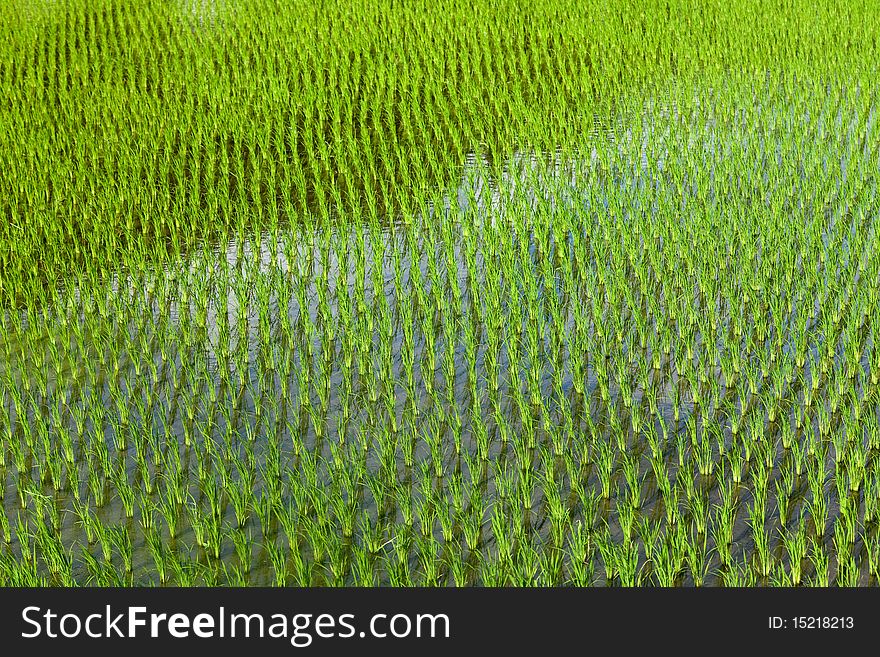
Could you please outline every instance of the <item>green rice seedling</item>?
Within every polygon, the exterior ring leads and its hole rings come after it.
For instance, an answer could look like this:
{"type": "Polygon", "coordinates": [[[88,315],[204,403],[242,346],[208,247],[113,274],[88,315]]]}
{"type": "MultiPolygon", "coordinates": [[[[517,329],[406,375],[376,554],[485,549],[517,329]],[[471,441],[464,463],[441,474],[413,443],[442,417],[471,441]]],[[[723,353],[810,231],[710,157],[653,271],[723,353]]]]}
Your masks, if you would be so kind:
{"type": "Polygon", "coordinates": [[[438,552],[440,548],[439,544],[433,541],[416,538],[417,550],[417,557],[422,568],[424,585],[429,586],[438,586],[444,578],[444,574],[442,570],[443,561],[439,557],[438,552]]]}
{"type": "MultiPolygon", "coordinates": [[[[660,445],[661,438],[655,431],[646,431],[645,436],[651,451],[650,462],[655,474],[659,479],[661,471],[665,477],[666,471],[666,460],[663,455],[660,445]]],[[[663,430],[665,433],[665,426],[663,430]]],[[[663,440],[665,443],[665,436],[663,440]]]]}
{"type": "Polygon", "coordinates": [[[736,510],[729,505],[725,504],[720,506],[716,506],[710,527],[714,544],[714,549],[718,556],[723,567],[730,567],[732,560],[732,551],[734,526],[736,518],[736,510]]]}
{"type": "MultiPolygon", "coordinates": [[[[701,476],[707,477],[713,474],[715,466],[712,444],[710,438],[706,434],[706,429],[704,426],[704,433],[699,440],[696,449],[696,459],[698,470],[701,476]]],[[[716,439],[720,434],[720,430],[716,425],[710,432],[716,439]]]]}
{"type": "Polygon", "coordinates": [[[492,560],[479,553],[478,580],[482,585],[492,587],[498,587],[508,585],[508,576],[495,560],[492,560]]]}
{"type": "Polygon", "coordinates": [[[868,471],[868,452],[864,450],[861,445],[856,445],[848,450],[845,454],[844,459],[845,469],[848,481],[849,492],[854,493],[858,493],[864,481],[866,480],[868,471]]]}
{"type": "Polygon", "coordinates": [[[797,525],[788,529],[782,536],[783,544],[789,560],[789,571],[792,585],[797,586],[801,583],[803,574],[802,565],[807,556],[807,537],[803,513],[797,525]]]}
{"type": "Polygon", "coordinates": [[[679,469],[684,468],[689,451],[687,445],[688,436],[682,431],[676,431],[675,435],[676,451],[679,469]]]}
{"type": "Polygon", "coordinates": [[[768,577],[772,571],[774,564],[774,559],[770,544],[770,538],[765,527],[765,516],[764,503],[756,499],[749,510],[749,524],[752,530],[752,536],[755,546],[754,567],[756,572],[762,577],[768,577]]]}
{"type": "Polygon", "coordinates": [[[606,581],[610,583],[617,574],[618,561],[615,557],[615,546],[610,534],[607,524],[603,529],[599,531],[595,537],[596,543],[604,569],[606,581]]]}
{"type": "Polygon", "coordinates": [[[617,516],[624,539],[628,541],[634,540],[635,536],[636,522],[636,510],[629,504],[623,503],[616,509],[617,516]]]}
{"type": "Polygon", "coordinates": [[[790,575],[781,564],[778,564],[769,578],[770,585],[776,587],[789,587],[793,586],[792,580],[790,575]]]}
{"type": "Polygon", "coordinates": [[[813,520],[814,530],[817,537],[822,537],[826,533],[829,512],[827,500],[825,496],[825,490],[824,469],[822,464],[816,465],[814,461],[808,472],[810,483],[811,498],[808,504],[809,511],[813,520]]]}
{"type": "Polygon", "coordinates": [[[775,495],[780,525],[784,528],[787,523],[789,514],[791,494],[790,484],[787,484],[778,479],[774,481],[775,495]]]}
{"type": "Polygon", "coordinates": [[[581,521],[576,521],[570,536],[568,548],[569,554],[568,560],[571,571],[571,583],[577,586],[591,586],[594,578],[594,548],[589,527],[584,525],[581,521]]]}
{"type": "Polygon", "coordinates": [[[836,525],[840,525],[841,537],[846,539],[848,545],[852,548],[856,541],[859,521],[858,520],[858,511],[847,498],[842,498],[847,500],[847,504],[841,504],[840,511],[836,525]]]}
{"type": "Polygon", "coordinates": [[[463,560],[461,552],[455,552],[448,557],[447,563],[452,582],[456,587],[463,587],[468,585],[470,581],[470,575],[467,563],[463,560]]]}
{"type": "Polygon", "coordinates": [[[695,536],[691,536],[690,539],[685,541],[685,549],[688,568],[695,586],[703,586],[707,580],[710,570],[710,565],[709,555],[707,549],[707,537],[705,532],[699,533],[695,536]]]}
{"type": "Polygon", "coordinates": [[[853,555],[849,553],[845,553],[837,555],[837,572],[835,580],[835,585],[839,587],[855,587],[859,586],[861,579],[861,570],[860,565],[853,555]]]}
{"type": "Polygon", "coordinates": [[[685,564],[684,535],[679,526],[674,527],[668,526],[662,535],[660,541],[652,544],[645,544],[646,554],[649,549],[651,551],[650,559],[652,564],[652,569],[659,585],[666,587],[677,586],[685,564]]]}
{"type": "Polygon", "coordinates": [[[169,568],[173,574],[170,578],[176,586],[187,587],[191,587],[196,586],[199,580],[199,570],[198,565],[187,560],[179,560],[173,552],[172,557],[169,561],[169,568]]]}
{"type": "Polygon", "coordinates": [[[878,495],[878,485],[880,485],[880,476],[876,471],[870,476],[866,476],[865,485],[863,489],[864,503],[863,522],[865,526],[868,526],[877,519],[880,504],[880,495],[878,495]]]}
{"type": "Polygon", "coordinates": [[[600,439],[595,446],[598,450],[597,459],[598,474],[600,479],[601,487],[601,495],[603,499],[610,499],[612,495],[613,478],[612,480],[614,455],[610,444],[600,439]]]}
{"type": "Polygon", "coordinates": [[[520,459],[520,466],[519,477],[517,483],[517,495],[518,501],[523,512],[530,512],[534,504],[535,492],[537,485],[537,477],[534,470],[528,464],[530,460],[520,459]]]}
{"type": "Polygon", "coordinates": [[[288,581],[287,562],[286,552],[273,542],[269,542],[264,545],[269,557],[270,563],[272,568],[273,586],[280,587],[286,586],[288,581]]]}
{"type": "Polygon", "coordinates": [[[231,529],[229,533],[240,568],[246,575],[251,572],[252,561],[251,546],[253,543],[253,536],[243,528],[239,527],[231,529]]]}
{"type": "Polygon", "coordinates": [[[704,536],[708,527],[709,515],[709,504],[708,497],[702,492],[698,492],[689,497],[688,504],[691,516],[698,534],[704,536]]]}
{"type": "Polygon", "coordinates": [[[509,528],[509,521],[503,509],[497,504],[492,511],[490,525],[499,563],[503,566],[509,564],[513,555],[513,545],[509,528]]]}
{"type": "Polygon", "coordinates": [[[108,528],[104,523],[97,521],[94,525],[94,532],[95,540],[100,547],[102,556],[104,563],[109,564],[112,559],[112,550],[113,546],[108,528]]]}
{"type": "Polygon", "coordinates": [[[97,525],[100,522],[88,505],[78,500],[74,500],[73,505],[73,509],[80,525],[85,532],[88,544],[92,545],[96,539],[97,525]]]}
{"type": "Polygon", "coordinates": [[[225,581],[228,582],[228,586],[239,587],[245,587],[248,583],[248,579],[247,575],[239,564],[227,562],[222,562],[220,568],[222,570],[225,581]]]}
{"type": "MultiPolygon", "coordinates": [[[[617,563],[617,571],[621,586],[628,587],[632,587],[640,585],[641,581],[641,572],[639,568],[639,553],[638,544],[633,541],[625,541],[620,545],[615,547],[614,552],[614,557],[617,563]]],[[[555,573],[558,567],[554,565],[549,570],[555,573]]]]}
{"type": "Polygon", "coordinates": [[[799,440],[797,440],[792,443],[791,450],[793,466],[796,474],[799,478],[804,473],[806,462],[805,458],[807,447],[799,440]]]}
{"type": "Polygon", "coordinates": [[[122,506],[125,514],[127,518],[133,518],[136,504],[136,493],[129,480],[126,472],[120,468],[119,470],[114,470],[111,476],[114,488],[117,498],[122,506]]]}
{"type": "Polygon", "coordinates": [[[812,586],[821,587],[828,587],[830,584],[829,561],[829,557],[823,546],[822,546],[815,540],[811,541],[810,560],[813,567],[813,573],[808,583],[812,586]]]}
{"type": "Polygon", "coordinates": [[[84,545],[81,549],[81,557],[89,574],[89,582],[97,586],[107,587],[116,584],[120,586],[124,585],[118,580],[115,581],[115,571],[111,565],[98,561],[84,545]]]}
{"type": "Polygon", "coordinates": [[[120,525],[118,526],[108,527],[106,533],[108,539],[111,544],[116,547],[122,561],[124,572],[130,575],[133,571],[133,547],[130,534],[126,526],[120,525]]]}
{"type": "MultiPolygon", "coordinates": [[[[395,558],[389,558],[390,560],[386,569],[388,575],[388,579],[391,586],[411,586],[414,580],[413,579],[408,556],[401,558],[395,554],[395,558]]],[[[362,564],[359,568],[366,572],[367,576],[366,581],[374,581],[375,577],[369,574],[373,569],[372,559],[365,550],[357,550],[355,554],[355,564],[362,564]]]]}
{"type": "Polygon", "coordinates": [[[5,509],[0,509],[0,537],[8,548],[12,540],[12,531],[10,521],[5,509]]]}
{"type": "Polygon", "coordinates": [[[39,553],[48,570],[51,580],[61,586],[70,587],[74,581],[72,572],[73,560],[73,554],[65,549],[59,536],[52,533],[46,525],[40,523],[34,535],[34,547],[39,553]]]}
{"type": "Polygon", "coordinates": [[[556,571],[556,564],[547,560],[544,552],[539,552],[533,545],[531,541],[525,543],[517,550],[515,563],[511,575],[511,584],[515,586],[526,587],[544,585],[550,586],[553,579],[552,573],[556,571]]]}
{"type": "Polygon", "coordinates": [[[641,495],[642,481],[640,475],[640,464],[638,458],[624,456],[623,463],[623,471],[628,487],[627,501],[635,509],[640,509],[642,500],[641,495]]]}
{"type": "Polygon", "coordinates": [[[880,550],[878,550],[878,546],[876,538],[867,539],[866,537],[865,544],[866,558],[868,565],[868,571],[870,576],[876,579],[878,575],[878,568],[880,568],[880,550]]]}
{"type": "MultiPolygon", "coordinates": [[[[359,546],[353,547],[352,568],[356,585],[359,586],[376,586],[378,583],[378,576],[373,555],[366,549],[359,546]]],[[[389,572],[393,570],[393,568],[389,568],[389,572]]]]}
{"type": "Polygon", "coordinates": [[[438,523],[439,521],[441,535],[445,543],[451,543],[454,539],[454,531],[453,518],[450,513],[445,513],[441,511],[438,515],[438,523]]]}

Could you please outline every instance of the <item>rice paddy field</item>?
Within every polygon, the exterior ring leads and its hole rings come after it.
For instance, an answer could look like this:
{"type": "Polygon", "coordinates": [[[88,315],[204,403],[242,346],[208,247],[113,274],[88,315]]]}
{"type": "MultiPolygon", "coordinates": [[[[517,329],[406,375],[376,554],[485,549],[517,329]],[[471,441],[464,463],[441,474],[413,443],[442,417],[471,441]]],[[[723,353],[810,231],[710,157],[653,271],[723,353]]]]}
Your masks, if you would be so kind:
{"type": "Polygon", "coordinates": [[[880,231],[878,195],[880,4],[843,0],[722,1],[403,0],[0,0],[0,584],[11,586],[149,585],[432,586],[874,586],[880,574],[880,231]]]}

